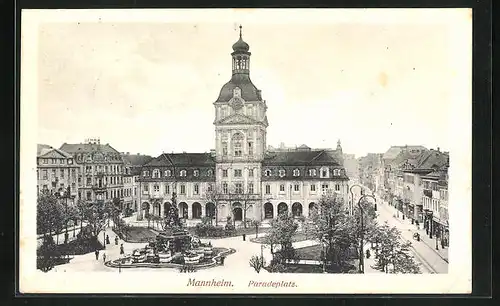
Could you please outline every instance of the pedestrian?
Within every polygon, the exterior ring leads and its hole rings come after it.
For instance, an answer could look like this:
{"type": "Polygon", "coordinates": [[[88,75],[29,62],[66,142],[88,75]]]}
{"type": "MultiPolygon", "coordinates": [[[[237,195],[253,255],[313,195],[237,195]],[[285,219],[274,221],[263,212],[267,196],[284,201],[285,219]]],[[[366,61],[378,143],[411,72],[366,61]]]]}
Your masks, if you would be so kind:
{"type": "Polygon", "coordinates": [[[107,253],[103,252],[103,263],[107,262],[106,261],[106,254],[107,253]]]}
{"type": "Polygon", "coordinates": [[[110,244],[109,235],[106,235],[106,244],[110,244]]]}
{"type": "Polygon", "coordinates": [[[99,258],[99,250],[96,249],[95,252],[95,256],[97,261],[99,258]]]}
{"type": "Polygon", "coordinates": [[[120,246],[120,255],[123,255],[124,253],[124,247],[122,243],[120,246]]]}

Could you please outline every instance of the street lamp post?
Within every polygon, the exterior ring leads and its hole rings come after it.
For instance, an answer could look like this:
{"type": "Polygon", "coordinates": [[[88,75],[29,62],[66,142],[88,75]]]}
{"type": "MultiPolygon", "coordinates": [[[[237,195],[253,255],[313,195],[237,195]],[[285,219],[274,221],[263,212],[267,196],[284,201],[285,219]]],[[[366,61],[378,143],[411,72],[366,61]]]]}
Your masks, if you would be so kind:
{"type": "MultiPolygon", "coordinates": [[[[364,221],[364,211],[362,207],[361,202],[363,199],[368,197],[372,198],[375,202],[375,205],[376,203],[376,198],[372,195],[366,194],[362,196],[361,196],[357,204],[360,210],[360,223],[361,227],[360,236],[360,241],[359,262],[359,271],[364,274],[364,221]]],[[[376,210],[376,205],[375,206],[375,212],[376,210]]]]}
{"type": "Polygon", "coordinates": [[[350,214],[353,215],[354,198],[353,191],[352,192],[353,187],[359,187],[361,190],[362,192],[363,188],[363,187],[357,184],[355,184],[351,186],[349,190],[350,190],[351,196],[350,210],[350,214]]]}

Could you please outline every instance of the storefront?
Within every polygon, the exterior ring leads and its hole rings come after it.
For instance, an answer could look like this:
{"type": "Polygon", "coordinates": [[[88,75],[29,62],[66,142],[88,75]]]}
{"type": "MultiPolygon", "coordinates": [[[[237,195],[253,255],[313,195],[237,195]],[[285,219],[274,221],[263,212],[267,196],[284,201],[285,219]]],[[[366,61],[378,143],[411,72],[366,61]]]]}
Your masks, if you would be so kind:
{"type": "Polygon", "coordinates": [[[441,220],[435,218],[433,221],[436,227],[435,226],[435,231],[436,239],[438,239],[442,248],[448,247],[449,245],[449,228],[447,224],[443,224],[443,223],[447,223],[446,221],[444,222],[441,220]]]}

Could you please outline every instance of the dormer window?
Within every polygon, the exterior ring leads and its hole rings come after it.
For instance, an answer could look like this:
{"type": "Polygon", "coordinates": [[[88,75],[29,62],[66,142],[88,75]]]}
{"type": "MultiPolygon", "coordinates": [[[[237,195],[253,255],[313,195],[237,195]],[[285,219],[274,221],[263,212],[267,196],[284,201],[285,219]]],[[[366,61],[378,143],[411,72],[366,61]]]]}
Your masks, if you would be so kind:
{"type": "Polygon", "coordinates": [[[271,170],[270,169],[266,169],[264,172],[264,175],[267,177],[271,176],[271,170]]]}
{"type": "Polygon", "coordinates": [[[164,174],[166,178],[167,177],[170,177],[171,175],[171,170],[165,170],[164,174]]]}
{"type": "Polygon", "coordinates": [[[286,171],[284,169],[280,169],[279,171],[279,175],[280,177],[284,177],[286,175],[286,171]]]}
{"type": "Polygon", "coordinates": [[[294,169],[293,172],[293,176],[296,177],[300,176],[300,170],[298,169],[294,169]]]}
{"type": "Polygon", "coordinates": [[[323,166],[320,170],[320,177],[323,178],[327,178],[329,177],[329,173],[328,168],[324,167],[323,166]]]}
{"type": "Polygon", "coordinates": [[[180,173],[181,178],[182,177],[186,177],[187,173],[187,171],[185,170],[181,170],[180,173]]]}
{"type": "Polygon", "coordinates": [[[158,169],[154,169],[152,175],[153,173],[152,177],[155,178],[159,178],[160,176],[160,170],[158,169]]]}
{"type": "Polygon", "coordinates": [[[309,176],[316,176],[316,169],[309,169],[309,176]]]}
{"type": "Polygon", "coordinates": [[[68,164],[73,164],[73,160],[72,159],[68,159],[68,164]]]}
{"type": "Polygon", "coordinates": [[[213,172],[210,168],[207,172],[207,176],[211,177],[213,174],[213,172]]]}
{"type": "Polygon", "coordinates": [[[143,170],[143,177],[145,177],[149,176],[149,171],[145,170],[144,172],[143,170]]]}
{"type": "Polygon", "coordinates": [[[199,175],[199,170],[194,170],[193,172],[193,176],[196,177],[200,176],[199,175]]]}

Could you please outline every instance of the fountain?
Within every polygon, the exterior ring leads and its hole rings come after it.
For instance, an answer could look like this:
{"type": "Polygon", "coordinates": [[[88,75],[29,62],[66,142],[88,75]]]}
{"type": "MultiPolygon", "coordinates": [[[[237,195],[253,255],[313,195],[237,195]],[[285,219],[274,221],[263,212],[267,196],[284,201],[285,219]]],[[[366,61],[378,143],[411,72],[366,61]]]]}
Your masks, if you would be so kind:
{"type": "Polygon", "coordinates": [[[128,267],[156,267],[177,268],[186,265],[195,266],[199,268],[206,268],[215,266],[217,263],[216,259],[235,252],[235,249],[217,248],[212,247],[211,243],[202,243],[198,237],[189,234],[186,230],[182,228],[180,220],[178,216],[178,210],[176,206],[175,193],[173,193],[172,200],[172,205],[165,221],[166,223],[164,230],[157,235],[155,241],[151,241],[143,248],[135,249],[131,255],[117,260],[106,262],[106,266],[127,268],[128,267]]]}

